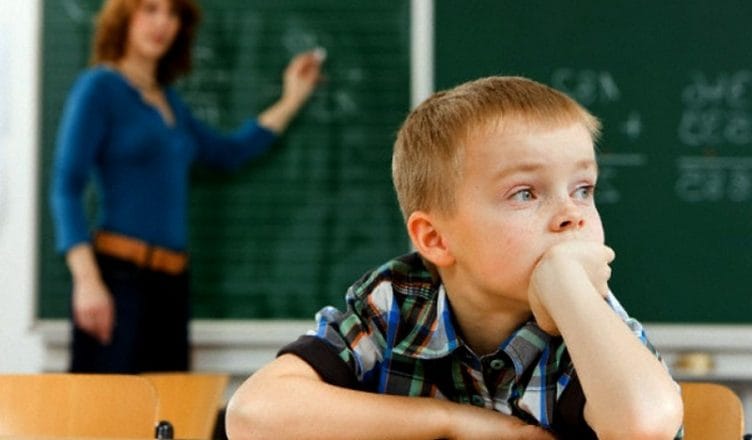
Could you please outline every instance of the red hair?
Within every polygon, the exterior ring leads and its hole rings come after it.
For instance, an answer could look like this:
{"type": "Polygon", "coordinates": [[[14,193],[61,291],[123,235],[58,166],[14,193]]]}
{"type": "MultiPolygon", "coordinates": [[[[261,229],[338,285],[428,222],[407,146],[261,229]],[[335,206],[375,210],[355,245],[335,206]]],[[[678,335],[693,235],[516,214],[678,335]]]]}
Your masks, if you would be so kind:
{"type": "MultiPolygon", "coordinates": [[[[135,11],[139,7],[142,0],[107,0],[101,9],[97,17],[90,64],[97,64],[109,62],[115,63],[123,57],[128,36],[129,26],[135,11]]],[[[180,76],[190,71],[192,63],[192,47],[201,15],[200,9],[194,0],[171,0],[173,6],[177,11],[180,18],[180,28],[172,45],[158,63],[156,80],[163,86],[172,83],[180,76]]]]}

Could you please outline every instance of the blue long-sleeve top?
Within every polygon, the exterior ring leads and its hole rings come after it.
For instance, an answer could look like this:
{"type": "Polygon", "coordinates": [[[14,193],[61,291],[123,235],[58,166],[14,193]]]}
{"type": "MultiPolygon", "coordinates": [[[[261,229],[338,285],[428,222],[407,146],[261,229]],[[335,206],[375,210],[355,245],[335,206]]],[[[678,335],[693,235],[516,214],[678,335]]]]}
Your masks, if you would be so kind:
{"type": "Polygon", "coordinates": [[[98,193],[98,212],[96,228],[128,235],[156,245],[183,251],[187,244],[187,204],[190,167],[197,162],[224,169],[235,168],[266,151],[276,138],[276,134],[250,119],[233,133],[221,134],[197,120],[175,90],[169,87],[165,89],[166,98],[174,114],[174,124],[167,124],[155,107],[143,101],[140,93],[118,72],[103,65],[85,70],[76,81],[67,99],[58,131],[50,197],[58,251],[65,252],[73,246],[90,240],[90,232],[84,205],[84,190],[92,177],[98,193]]]}

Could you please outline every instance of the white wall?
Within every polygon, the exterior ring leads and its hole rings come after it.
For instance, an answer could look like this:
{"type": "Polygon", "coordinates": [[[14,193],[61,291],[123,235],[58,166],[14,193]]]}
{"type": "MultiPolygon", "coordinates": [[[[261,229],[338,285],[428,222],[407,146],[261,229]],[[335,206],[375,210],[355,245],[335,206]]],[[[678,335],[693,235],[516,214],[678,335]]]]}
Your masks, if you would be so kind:
{"type": "Polygon", "coordinates": [[[37,145],[38,135],[38,86],[39,26],[40,0],[0,0],[0,102],[0,372],[23,372],[40,370],[42,361],[42,351],[39,337],[34,334],[34,306],[36,218],[37,145]]]}

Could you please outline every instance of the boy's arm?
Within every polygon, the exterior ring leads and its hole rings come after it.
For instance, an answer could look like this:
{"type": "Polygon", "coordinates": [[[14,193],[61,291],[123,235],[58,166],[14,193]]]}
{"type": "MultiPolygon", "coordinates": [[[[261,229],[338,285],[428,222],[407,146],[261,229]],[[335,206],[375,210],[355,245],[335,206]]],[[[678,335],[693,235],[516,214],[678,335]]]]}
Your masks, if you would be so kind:
{"type": "Polygon", "coordinates": [[[518,419],[490,410],[428,397],[410,397],[376,394],[339,387],[323,382],[313,368],[296,355],[285,354],[254,374],[239,387],[228,404],[226,426],[229,438],[233,440],[258,439],[282,440],[287,439],[396,439],[514,439],[553,440],[552,436],[538,427],[527,425],[518,419]]]}
{"type": "Polygon", "coordinates": [[[613,256],[609,249],[598,243],[571,241],[553,247],[540,261],[531,278],[531,304],[538,302],[554,321],[565,342],[581,383],[586,399],[584,414],[586,420],[601,439],[673,439],[682,421],[682,403],[677,387],[660,361],[639,340],[603,299],[601,290],[605,288],[610,272],[607,266],[613,256]]]}

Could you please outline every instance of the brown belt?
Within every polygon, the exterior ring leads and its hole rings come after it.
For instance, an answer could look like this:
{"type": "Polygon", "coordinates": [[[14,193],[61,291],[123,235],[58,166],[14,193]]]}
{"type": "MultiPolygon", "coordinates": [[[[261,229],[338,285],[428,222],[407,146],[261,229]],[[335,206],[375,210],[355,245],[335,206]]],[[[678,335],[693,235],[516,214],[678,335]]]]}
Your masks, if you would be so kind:
{"type": "Polygon", "coordinates": [[[188,260],[187,254],[152,245],[140,240],[119,234],[104,231],[99,231],[94,237],[94,247],[98,252],[130,262],[139,267],[175,275],[182,273],[187,266],[188,260]]]}

